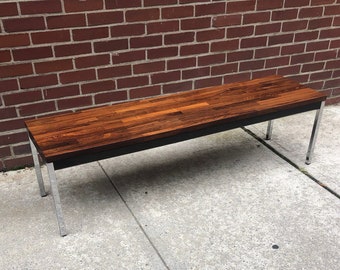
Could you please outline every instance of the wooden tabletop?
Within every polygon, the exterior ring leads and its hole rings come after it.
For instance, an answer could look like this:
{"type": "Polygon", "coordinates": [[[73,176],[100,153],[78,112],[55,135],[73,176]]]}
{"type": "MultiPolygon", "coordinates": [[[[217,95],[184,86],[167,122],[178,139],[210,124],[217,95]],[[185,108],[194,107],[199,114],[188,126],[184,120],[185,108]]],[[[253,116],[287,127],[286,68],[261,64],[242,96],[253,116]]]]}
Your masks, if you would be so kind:
{"type": "Polygon", "coordinates": [[[30,135],[45,161],[50,162],[72,157],[86,153],[96,152],[134,144],[175,135],[181,133],[197,130],[224,123],[233,122],[250,117],[266,114],[282,110],[290,109],[308,104],[320,102],[326,99],[326,95],[306,87],[284,77],[273,75],[264,78],[243,82],[229,84],[146,99],[126,102],[110,106],[88,109],[74,113],[70,113],[42,118],[25,122],[30,135]]]}

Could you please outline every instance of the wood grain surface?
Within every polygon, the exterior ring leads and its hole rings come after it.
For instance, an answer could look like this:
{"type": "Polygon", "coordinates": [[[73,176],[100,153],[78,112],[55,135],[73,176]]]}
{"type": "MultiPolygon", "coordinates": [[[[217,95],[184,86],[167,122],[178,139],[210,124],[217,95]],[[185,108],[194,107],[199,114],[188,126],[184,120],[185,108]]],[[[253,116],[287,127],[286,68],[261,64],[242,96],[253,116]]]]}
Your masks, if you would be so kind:
{"type": "Polygon", "coordinates": [[[233,122],[251,117],[269,114],[275,112],[292,109],[301,106],[320,102],[326,99],[325,95],[284,77],[273,75],[264,78],[212,87],[141,100],[126,102],[109,106],[90,109],[77,112],[41,118],[24,122],[40,154],[47,162],[51,162],[80,155],[84,152],[96,152],[120,147],[171,136],[230,122],[233,122]]]}

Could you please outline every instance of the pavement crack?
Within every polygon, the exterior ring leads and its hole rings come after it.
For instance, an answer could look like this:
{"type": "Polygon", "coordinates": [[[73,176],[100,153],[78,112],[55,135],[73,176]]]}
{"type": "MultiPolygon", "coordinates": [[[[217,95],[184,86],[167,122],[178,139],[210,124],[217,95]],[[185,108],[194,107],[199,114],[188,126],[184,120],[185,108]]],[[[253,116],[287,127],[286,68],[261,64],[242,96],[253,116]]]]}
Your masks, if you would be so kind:
{"type": "Polygon", "coordinates": [[[306,169],[299,166],[290,159],[281,153],[263,139],[250,130],[244,127],[241,127],[244,131],[261,143],[278,156],[284,160],[299,171],[312,180],[320,186],[325,189],[333,195],[339,199],[340,199],[340,195],[325,184],[317,179],[306,170],[306,169]]]}
{"type": "Polygon", "coordinates": [[[120,192],[112,179],[107,173],[100,162],[98,160],[97,162],[99,166],[102,170],[118,195],[128,210],[135,221],[146,238],[166,268],[166,269],[170,269],[166,263],[164,259],[148,235],[132,210],[129,206],[124,198],[120,192]]]}

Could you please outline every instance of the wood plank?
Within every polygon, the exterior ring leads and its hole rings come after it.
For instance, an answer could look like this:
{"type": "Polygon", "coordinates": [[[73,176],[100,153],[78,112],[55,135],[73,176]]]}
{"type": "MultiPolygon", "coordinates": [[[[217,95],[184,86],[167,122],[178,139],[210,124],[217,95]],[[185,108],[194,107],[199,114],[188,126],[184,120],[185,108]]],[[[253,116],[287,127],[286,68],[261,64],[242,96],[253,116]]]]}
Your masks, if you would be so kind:
{"type": "Polygon", "coordinates": [[[274,75],[254,80],[201,89],[141,100],[126,102],[115,105],[84,110],[79,112],[40,118],[35,120],[26,121],[27,128],[40,153],[45,160],[50,162],[79,155],[86,150],[96,152],[156,139],[220,124],[279,111],[293,109],[300,106],[316,103],[325,100],[325,95],[281,76],[274,75]]]}

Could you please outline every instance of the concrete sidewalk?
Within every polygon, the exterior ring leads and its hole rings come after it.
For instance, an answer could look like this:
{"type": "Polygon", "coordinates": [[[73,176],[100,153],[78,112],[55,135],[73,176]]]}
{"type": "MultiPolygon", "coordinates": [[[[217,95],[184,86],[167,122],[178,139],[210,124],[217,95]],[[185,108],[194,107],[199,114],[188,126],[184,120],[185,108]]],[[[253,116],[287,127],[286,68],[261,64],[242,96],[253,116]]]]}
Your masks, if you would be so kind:
{"type": "MultiPolygon", "coordinates": [[[[58,171],[59,190],[67,228],[69,233],[66,237],[59,237],[51,196],[40,198],[33,168],[0,174],[0,269],[218,269],[340,269],[340,200],[337,196],[340,192],[340,139],[340,105],[325,107],[313,163],[307,167],[304,161],[314,116],[314,111],[275,121],[273,139],[268,143],[286,158],[283,159],[250,134],[250,131],[263,139],[266,126],[262,124],[246,127],[248,132],[238,129],[162,147],[58,171]],[[332,193],[315,181],[325,184],[332,193]]],[[[49,191],[48,181],[44,182],[49,191]]]]}

